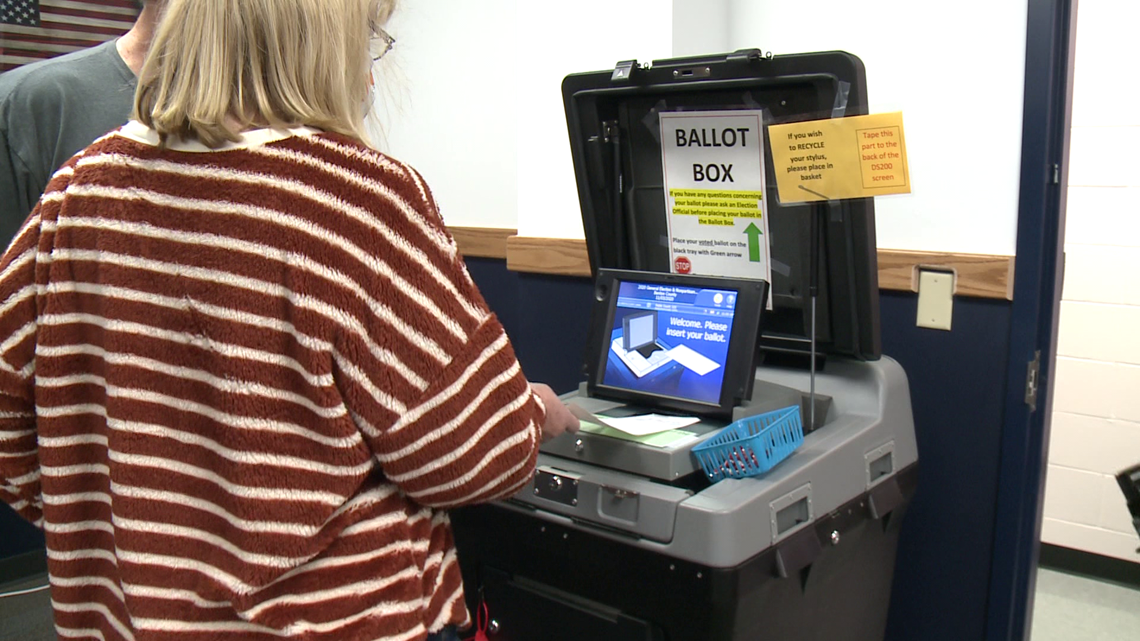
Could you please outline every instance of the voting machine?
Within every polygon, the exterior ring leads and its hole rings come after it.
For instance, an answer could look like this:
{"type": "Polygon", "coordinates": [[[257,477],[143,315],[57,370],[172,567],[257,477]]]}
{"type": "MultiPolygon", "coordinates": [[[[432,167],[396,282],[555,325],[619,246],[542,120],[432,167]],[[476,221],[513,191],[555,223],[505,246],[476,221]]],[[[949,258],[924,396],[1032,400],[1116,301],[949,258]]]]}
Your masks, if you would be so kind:
{"type": "Polygon", "coordinates": [[[840,52],[774,56],[748,49],[725,55],[619,64],[612,70],[572,75],[564,79],[563,95],[594,284],[595,297],[582,386],[563,398],[599,421],[543,445],[533,483],[508,501],[454,511],[452,520],[472,613],[486,605],[493,640],[877,640],[884,636],[899,527],[916,485],[917,451],[906,375],[897,363],[881,354],[873,201],[868,198],[792,204],[778,194],[767,125],[867,114],[865,72],[857,57],[840,52]],[[762,476],[712,481],[692,450],[741,417],[797,406],[803,421],[803,444],[762,476]],[[693,415],[698,422],[664,430],[644,429],[646,412],[665,422],[693,415]]]}

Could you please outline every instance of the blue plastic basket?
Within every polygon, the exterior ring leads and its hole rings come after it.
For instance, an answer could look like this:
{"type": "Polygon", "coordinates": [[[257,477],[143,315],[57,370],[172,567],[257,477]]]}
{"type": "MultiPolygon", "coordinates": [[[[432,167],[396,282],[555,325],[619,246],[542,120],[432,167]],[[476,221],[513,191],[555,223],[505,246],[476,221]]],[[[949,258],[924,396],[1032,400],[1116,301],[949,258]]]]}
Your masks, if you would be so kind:
{"type": "Polygon", "coordinates": [[[727,478],[741,478],[755,476],[765,473],[788,456],[803,443],[804,437],[799,405],[789,407],[738,420],[721,430],[716,436],[693,448],[693,452],[711,481],[715,482],[727,478]]]}

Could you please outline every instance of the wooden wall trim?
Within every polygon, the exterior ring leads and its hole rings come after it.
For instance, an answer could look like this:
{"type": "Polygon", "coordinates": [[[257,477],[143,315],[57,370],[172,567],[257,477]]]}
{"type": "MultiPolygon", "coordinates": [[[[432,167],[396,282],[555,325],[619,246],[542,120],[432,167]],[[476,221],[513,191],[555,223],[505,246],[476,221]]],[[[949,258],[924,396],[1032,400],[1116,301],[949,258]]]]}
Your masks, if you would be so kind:
{"type": "MultiPolygon", "coordinates": [[[[919,268],[929,268],[955,273],[955,294],[960,296],[1012,300],[1014,256],[986,255],[879,249],[878,258],[880,289],[917,292],[919,268]]],[[[581,239],[559,239],[518,236],[512,229],[451,228],[463,255],[505,259],[511,271],[583,277],[591,275],[585,241],[581,239]]]]}
{"type": "Polygon", "coordinates": [[[878,249],[878,269],[881,289],[918,292],[918,273],[921,268],[930,268],[941,271],[952,271],[955,275],[955,295],[973,297],[1013,300],[1014,256],[944,253],[886,249],[878,249]]]}
{"type": "Polygon", "coordinates": [[[516,229],[496,228],[448,227],[455,241],[462,256],[475,257],[506,259],[508,239],[518,234],[516,229]]]}
{"type": "Polygon", "coordinates": [[[585,239],[555,239],[514,236],[509,239],[507,245],[507,268],[514,271],[551,274],[570,276],[591,276],[585,239]]]}

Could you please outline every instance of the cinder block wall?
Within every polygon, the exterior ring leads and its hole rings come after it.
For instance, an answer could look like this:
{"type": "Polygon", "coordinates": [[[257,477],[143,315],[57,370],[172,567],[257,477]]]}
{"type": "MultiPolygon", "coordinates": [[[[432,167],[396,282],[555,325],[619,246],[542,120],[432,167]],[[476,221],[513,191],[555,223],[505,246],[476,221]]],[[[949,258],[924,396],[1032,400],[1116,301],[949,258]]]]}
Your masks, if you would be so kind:
{"type": "Polygon", "coordinates": [[[1140,83],[1124,78],[1124,57],[1140,18],[1140,3],[1124,3],[1113,0],[1080,0],[1078,15],[1066,237],[1066,258],[1042,541],[1140,563],[1140,543],[1113,474],[1140,461],[1140,142],[1140,83]]]}

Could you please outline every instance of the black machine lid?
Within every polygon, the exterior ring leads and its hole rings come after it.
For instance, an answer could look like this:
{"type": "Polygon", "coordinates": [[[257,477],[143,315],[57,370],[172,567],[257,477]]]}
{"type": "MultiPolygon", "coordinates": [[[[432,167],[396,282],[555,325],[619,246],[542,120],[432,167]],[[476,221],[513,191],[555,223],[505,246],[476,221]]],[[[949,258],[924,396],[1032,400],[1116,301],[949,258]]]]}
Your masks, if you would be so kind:
{"type": "Polygon", "coordinates": [[[766,156],[766,192],[764,196],[771,249],[771,309],[761,322],[760,348],[764,358],[809,352],[812,303],[809,294],[812,216],[820,220],[820,263],[816,335],[818,352],[871,360],[881,356],[877,262],[873,200],[869,198],[781,205],[765,125],[867,114],[865,70],[860,59],[844,51],[772,56],[750,49],[730,54],[663,60],[643,65],[628,60],[611,70],[569,75],[562,84],[566,116],[592,273],[601,268],[672,272],[660,135],[660,113],[680,111],[763,110],[766,156]]]}

